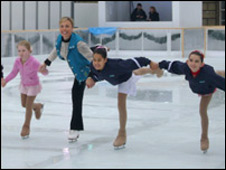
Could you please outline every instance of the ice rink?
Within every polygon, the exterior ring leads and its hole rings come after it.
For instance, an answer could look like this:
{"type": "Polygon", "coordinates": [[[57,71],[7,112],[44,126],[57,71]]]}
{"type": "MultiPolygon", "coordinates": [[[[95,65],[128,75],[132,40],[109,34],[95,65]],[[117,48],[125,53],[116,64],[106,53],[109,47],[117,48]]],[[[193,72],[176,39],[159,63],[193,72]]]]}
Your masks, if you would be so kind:
{"type": "MultiPolygon", "coordinates": [[[[159,79],[151,75],[144,76],[137,84],[137,97],[129,97],[127,104],[128,108],[127,139],[127,144],[125,149],[121,150],[114,150],[112,145],[117,133],[119,126],[117,104],[117,87],[112,86],[106,82],[100,82],[92,89],[85,89],[83,112],[85,131],[81,132],[79,140],[75,143],[68,143],[67,138],[71,116],[72,105],[71,102],[71,89],[73,81],[73,76],[66,62],[56,59],[49,68],[49,76],[39,75],[43,88],[42,92],[35,101],[45,103],[45,109],[40,121],[33,116],[31,123],[31,129],[30,138],[25,140],[21,140],[20,133],[24,120],[25,110],[21,107],[20,94],[18,88],[20,77],[19,75],[3,89],[1,91],[1,168],[25,169],[40,168],[60,168],[72,168],[76,169],[89,168],[173,168],[181,169],[186,168],[196,168],[225,169],[225,93],[219,90],[215,93],[210,105],[208,112],[209,118],[209,130],[210,148],[207,154],[203,154],[200,149],[200,140],[201,128],[199,112],[199,97],[191,92],[188,86],[188,82],[184,80],[184,76],[178,76],[172,75],[166,72],[163,77],[159,79]]],[[[214,66],[216,70],[225,70],[225,57],[206,57],[206,63],[214,66]]],[[[5,76],[11,71],[15,58],[1,58],[5,76]]],[[[47,56],[35,56],[42,63],[47,56]]],[[[158,58],[151,58],[156,61],[161,60],[158,58]]],[[[176,58],[184,61],[186,59],[176,58]]]]}

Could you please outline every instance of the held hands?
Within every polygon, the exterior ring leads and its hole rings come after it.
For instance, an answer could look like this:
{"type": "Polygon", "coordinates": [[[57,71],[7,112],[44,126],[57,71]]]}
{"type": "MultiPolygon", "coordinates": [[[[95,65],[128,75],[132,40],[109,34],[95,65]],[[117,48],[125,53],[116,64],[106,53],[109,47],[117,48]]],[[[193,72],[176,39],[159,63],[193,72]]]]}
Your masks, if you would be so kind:
{"type": "Polygon", "coordinates": [[[94,87],[95,83],[95,81],[90,77],[88,77],[86,81],[86,85],[89,89],[90,88],[94,87]]]}
{"type": "Polygon", "coordinates": [[[46,64],[44,62],[39,68],[39,72],[40,72],[43,73],[41,72],[48,70],[46,68],[46,64]]]}
{"type": "Polygon", "coordinates": [[[39,72],[43,74],[43,75],[47,75],[48,73],[48,71],[45,64],[42,64],[39,68],[39,72]]]}
{"type": "Polygon", "coordinates": [[[155,62],[151,61],[150,66],[150,67],[152,70],[156,70],[159,69],[159,64],[155,62]]]}
{"type": "Polygon", "coordinates": [[[6,86],[6,83],[4,78],[1,78],[1,86],[4,87],[6,86]]]}
{"type": "Polygon", "coordinates": [[[158,78],[162,77],[164,72],[162,72],[164,71],[159,68],[159,64],[152,61],[150,64],[150,67],[153,73],[151,74],[156,74],[158,78]]]}

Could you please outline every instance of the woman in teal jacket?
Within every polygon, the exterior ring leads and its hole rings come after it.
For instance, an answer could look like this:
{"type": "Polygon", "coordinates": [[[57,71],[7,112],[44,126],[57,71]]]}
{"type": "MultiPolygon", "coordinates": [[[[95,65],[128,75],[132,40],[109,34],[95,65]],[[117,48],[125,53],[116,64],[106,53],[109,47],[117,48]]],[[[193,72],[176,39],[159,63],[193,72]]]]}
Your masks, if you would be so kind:
{"type": "Polygon", "coordinates": [[[42,65],[40,69],[41,70],[46,68],[46,66],[50,66],[51,62],[52,62],[58,57],[63,60],[67,61],[70,68],[75,78],[74,83],[72,90],[72,98],[73,108],[70,129],[68,137],[69,141],[76,141],[79,136],[79,131],[84,130],[83,123],[82,112],[83,94],[84,96],[85,83],[90,71],[89,65],[93,55],[93,53],[87,44],[83,41],[81,37],[73,32],[74,24],[72,19],[68,17],[63,17],[59,23],[60,29],[60,34],[57,39],[55,48],[52,51],[49,56],[42,65]]]}

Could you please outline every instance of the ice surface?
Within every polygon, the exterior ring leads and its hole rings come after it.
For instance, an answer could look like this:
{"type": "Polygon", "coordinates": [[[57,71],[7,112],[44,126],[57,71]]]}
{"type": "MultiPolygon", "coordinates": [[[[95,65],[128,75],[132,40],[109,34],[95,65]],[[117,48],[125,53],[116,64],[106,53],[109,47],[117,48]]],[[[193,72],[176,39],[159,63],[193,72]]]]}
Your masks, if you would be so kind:
{"type": "MultiPolygon", "coordinates": [[[[30,138],[26,140],[20,139],[20,133],[24,118],[24,110],[20,104],[20,96],[18,88],[20,77],[19,75],[4,88],[1,92],[1,167],[6,168],[120,168],[215,168],[225,168],[225,93],[219,90],[215,94],[212,100],[208,111],[209,117],[209,130],[210,148],[207,154],[203,154],[200,150],[200,137],[201,129],[199,113],[199,97],[191,92],[183,76],[173,76],[167,73],[163,77],[159,79],[154,76],[144,76],[137,84],[138,93],[136,97],[130,97],[127,104],[128,108],[128,118],[127,131],[128,135],[126,149],[115,151],[112,145],[118,131],[117,88],[110,85],[106,82],[99,83],[92,89],[85,89],[83,115],[84,119],[85,131],[81,132],[78,142],[74,143],[68,143],[67,138],[68,133],[72,107],[71,102],[71,89],[73,81],[73,77],[66,63],[58,59],[49,67],[50,74],[45,77],[40,75],[43,88],[42,93],[38,96],[36,101],[45,103],[45,109],[40,121],[33,116],[31,124],[31,131],[30,138]]],[[[206,62],[218,69],[225,69],[224,58],[214,57],[216,58],[207,58],[206,62]]],[[[15,58],[2,58],[2,64],[5,66],[4,73],[6,75],[11,71],[15,58]]],[[[37,59],[42,62],[46,56],[37,56],[37,59]]],[[[159,61],[159,57],[151,59],[159,61]]]]}

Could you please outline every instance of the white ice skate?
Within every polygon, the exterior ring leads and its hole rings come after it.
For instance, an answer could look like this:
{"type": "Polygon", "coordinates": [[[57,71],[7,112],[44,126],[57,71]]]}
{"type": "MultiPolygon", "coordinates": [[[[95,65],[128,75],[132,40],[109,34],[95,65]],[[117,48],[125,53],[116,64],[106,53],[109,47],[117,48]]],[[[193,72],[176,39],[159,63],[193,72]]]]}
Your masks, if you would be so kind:
{"type": "Polygon", "coordinates": [[[203,154],[206,154],[209,148],[209,139],[207,138],[203,139],[201,139],[200,143],[201,141],[200,145],[201,143],[201,149],[203,152],[203,154]]]}
{"type": "Polygon", "coordinates": [[[75,130],[71,130],[69,131],[68,140],[70,143],[75,142],[76,142],[79,137],[79,131],[75,130]]]}
{"type": "Polygon", "coordinates": [[[29,138],[30,130],[29,126],[24,125],[22,128],[21,134],[21,138],[24,139],[25,139],[29,138]]]}
{"type": "Polygon", "coordinates": [[[118,135],[115,140],[113,144],[115,150],[117,150],[124,149],[126,144],[126,132],[124,131],[119,131],[118,135]]]}
{"type": "Polygon", "coordinates": [[[38,111],[35,109],[34,108],[36,119],[39,120],[40,119],[44,109],[44,104],[41,104],[41,106],[40,111],[38,111]]]}
{"type": "Polygon", "coordinates": [[[114,150],[120,150],[125,148],[126,146],[125,147],[126,143],[122,144],[124,145],[118,146],[114,146],[114,150]]]}
{"type": "Polygon", "coordinates": [[[24,140],[29,138],[29,135],[25,135],[27,136],[22,136],[20,137],[24,140]]]}

